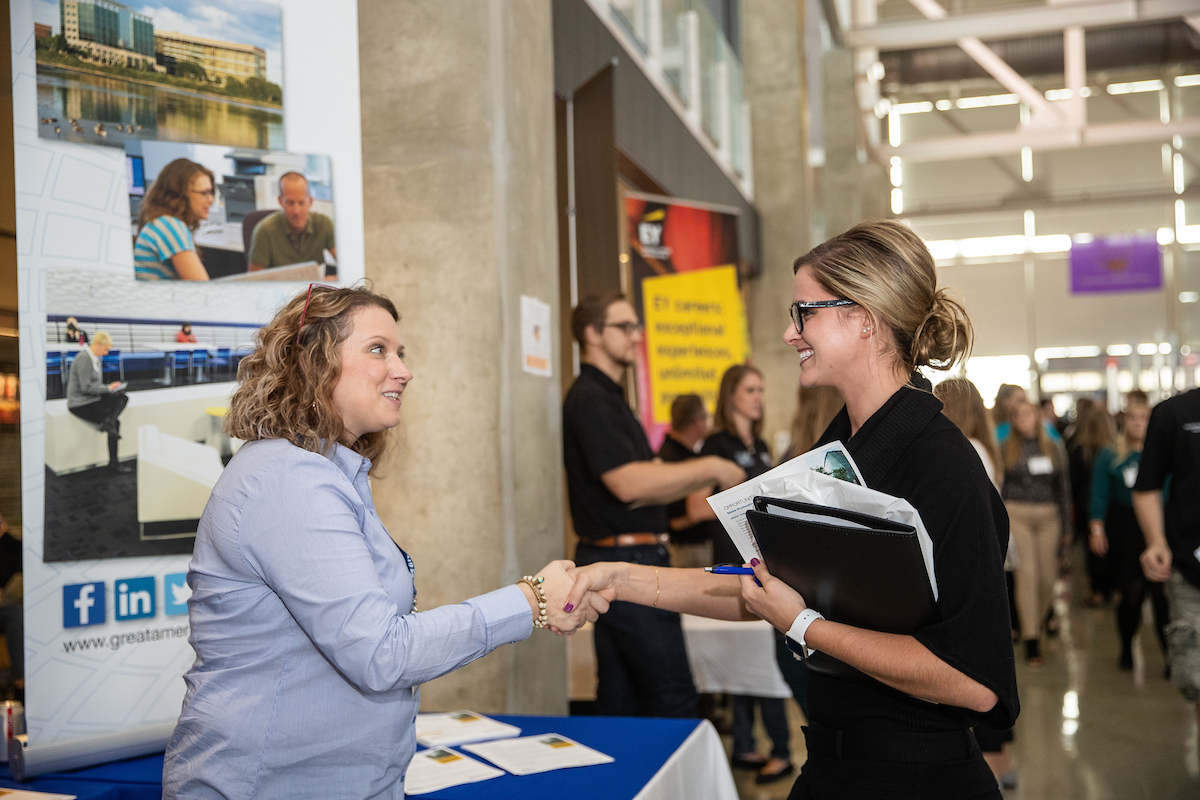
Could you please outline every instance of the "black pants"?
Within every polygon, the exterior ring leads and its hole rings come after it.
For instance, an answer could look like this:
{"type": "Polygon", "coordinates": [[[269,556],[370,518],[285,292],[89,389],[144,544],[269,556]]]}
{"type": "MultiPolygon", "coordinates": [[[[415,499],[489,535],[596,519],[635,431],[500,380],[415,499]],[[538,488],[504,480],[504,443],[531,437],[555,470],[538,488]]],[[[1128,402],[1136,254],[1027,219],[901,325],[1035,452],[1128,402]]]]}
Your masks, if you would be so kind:
{"type": "MultiPolygon", "coordinates": [[[[678,613],[617,601],[595,624],[594,637],[598,671],[597,714],[614,716],[698,717],[698,699],[690,671],[678,613]]],[[[579,566],[602,561],[620,561],[662,567],[670,566],[666,546],[599,547],[580,542],[576,552],[576,562],[579,566]]]]}
{"type": "Polygon", "coordinates": [[[127,405],[129,398],[125,393],[101,395],[97,401],[83,406],[69,407],[71,413],[87,421],[95,424],[108,434],[109,464],[117,464],[119,459],[117,454],[120,425],[119,416],[127,405]]]}
{"type": "Polygon", "coordinates": [[[1139,559],[1146,546],[1144,537],[1132,508],[1111,503],[1106,521],[1106,531],[1109,541],[1109,555],[1116,564],[1117,586],[1122,596],[1116,610],[1117,623],[1124,651],[1130,651],[1133,638],[1140,626],[1144,601],[1148,595],[1152,601],[1156,633],[1164,653],[1167,649],[1165,627],[1169,620],[1168,605],[1163,583],[1146,581],[1139,559]]]}
{"type": "MultiPolygon", "coordinates": [[[[789,800],[823,800],[830,797],[839,800],[973,800],[1002,800],[996,779],[972,739],[964,739],[967,745],[939,760],[903,759],[894,753],[882,758],[865,758],[869,753],[851,752],[842,757],[816,746],[811,727],[804,729],[809,745],[808,759],[789,796],[789,800]]],[[[968,730],[961,734],[970,737],[968,730]]],[[[917,738],[923,734],[909,734],[917,738]]]]}
{"type": "Polygon", "coordinates": [[[753,732],[754,706],[758,705],[765,730],[772,742],[771,757],[790,760],[790,732],[784,699],[733,695],[733,754],[737,756],[757,752],[753,732]]]}
{"type": "Polygon", "coordinates": [[[4,635],[11,663],[11,672],[14,680],[24,680],[24,640],[23,607],[22,603],[0,606],[0,632],[4,635]]]}

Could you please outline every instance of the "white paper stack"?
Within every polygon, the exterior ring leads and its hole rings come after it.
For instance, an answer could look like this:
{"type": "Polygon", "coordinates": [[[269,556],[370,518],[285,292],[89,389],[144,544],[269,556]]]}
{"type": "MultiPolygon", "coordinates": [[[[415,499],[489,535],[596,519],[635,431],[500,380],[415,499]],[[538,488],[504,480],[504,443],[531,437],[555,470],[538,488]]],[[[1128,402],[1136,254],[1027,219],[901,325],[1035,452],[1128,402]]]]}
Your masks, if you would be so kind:
{"type": "Polygon", "coordinates": [[[829,476],[835,480],[866,486],[861,473],[842,443],[836,441],[798,456],[753,479],[711,496],[707,501],[746,562],[762,556],[746,518],[746,512],[753,507],[753,498],[760,495],[795,498],[792,482],[804,479],[811,475],[829,476]]]}
{"type": "Polygon", "coordinates": [[[464,749],[481,757],[515,775],[526,775],[566,768],[595,765],[613,762],[613,758],[558,734],[551,733],[472,745],[465,745],[464,749]]]}
{"type": "Polygon", "coordinates": [[[490,766],[445,748],[435,748],[418,752],[414,756],[406,772],[405,781],[405,794],[412,795],[428,793],[459,785],[487,780],[505,774],[502,770],[490,766]]]}
{"type": "Polygon", "coordinates": [[[77,796],[73,795],[57,794],[38,792],[26,790],[20,790],[0,789],[0,797],[3,800],[76,800],[77,796]]]}
{"type": "Polygon", "coordinates": [[[427,747],[449,747],[470,742],[477,742],[516,737],[522,732],[519,728],[470,711],[463,710],[449,713],[422,713],[417,715],[416,724],[416,737],[418,742],[427,747]]]}

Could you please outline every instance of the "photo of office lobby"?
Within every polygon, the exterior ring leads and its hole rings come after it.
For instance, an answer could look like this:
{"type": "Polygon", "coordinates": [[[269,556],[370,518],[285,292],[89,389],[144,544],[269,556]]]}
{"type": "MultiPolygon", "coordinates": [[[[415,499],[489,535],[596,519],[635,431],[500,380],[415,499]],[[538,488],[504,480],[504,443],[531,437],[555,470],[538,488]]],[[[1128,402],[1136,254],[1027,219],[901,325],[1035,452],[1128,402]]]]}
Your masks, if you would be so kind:
{"type": "Polygon", "coordinates": [[[1200,108],[1200,3],[1196,0],[796,0],[292,0],[119,3],[106,0],[10,0],[0,223],[0,712],[10,715],[0,789],[95,797],[774,798],[1189,798],[1200,794],[1200,108]],[[239,78],[221,58],[256,59],[239,78]]]}

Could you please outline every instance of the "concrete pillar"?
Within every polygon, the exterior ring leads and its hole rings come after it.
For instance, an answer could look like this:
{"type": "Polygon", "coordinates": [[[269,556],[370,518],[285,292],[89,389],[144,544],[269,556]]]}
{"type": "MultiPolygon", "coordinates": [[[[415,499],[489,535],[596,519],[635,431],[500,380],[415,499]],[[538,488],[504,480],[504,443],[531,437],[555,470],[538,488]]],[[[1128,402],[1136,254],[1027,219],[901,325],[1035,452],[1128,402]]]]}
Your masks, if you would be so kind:
{"type": "Polygon", "coordinates": [[[862,129],[862,116],[858,104],[854,67],[854,53],[847,49],[834,49],[824,53],[824,114],[825,165],[823,169],[821,206],[824,212],[824,237],[832,237],[865,220],[889,217],[889,194],[885,171],[882,165],[868,157],[862,129]]]}
{"type": "Polygon", "coordinates": [[[773,0],[746,0],[742,8],[745,95],[751,109],[755,201],[760,214],[762,245],[762,274],[749,286],[748,311],[754,364],[763,371],[765,386],[765,437],[774,449],[777,432],[789,430],[795,409],[799,367],[795,351],[783,342],[782,335],[788,321],[788,307],[791,301],[792,262],[811,248],[812,180],[807,158],[809,121],[804,50],[804,3],[773,0]]]}
{"type": "MultiPolygon", "coordinates": [[[[520,359],[520,295],[529,295],[558,306],[551,9],[546,0],[473,0],[465,2],[362,0],[359,5],[366,273],[377,289],[393,298],[402,314],[401,331],[415,379],[405,396],[404,422],[396,431],[394,453],[373,483],[376,505],[393,536],[415,557],[419,607],[428,609],[491,591],[564,555],[559,381],[522,373],[520,359]]],[[[467,707],[484,712],[566,713],[566,660],[561,638],[536,630],[531,640],[505,649],[423,687],[423,709],[446,710],[467,707]]],[[[550,330],[558,330],[557,309],[550,330]]]]}

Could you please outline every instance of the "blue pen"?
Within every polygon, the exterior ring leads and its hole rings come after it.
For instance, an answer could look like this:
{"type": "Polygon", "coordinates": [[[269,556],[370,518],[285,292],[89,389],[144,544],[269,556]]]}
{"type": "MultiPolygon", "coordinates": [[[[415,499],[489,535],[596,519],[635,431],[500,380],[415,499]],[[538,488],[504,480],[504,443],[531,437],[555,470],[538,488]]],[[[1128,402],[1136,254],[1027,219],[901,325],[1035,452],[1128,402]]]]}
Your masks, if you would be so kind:
{"type": "Polygon", "coordinates": [[[719,575],[754,575],[753,568],[730,565],[718,565],[716,566],[707,566],[703,569],[709,573],[719,575]]]}

